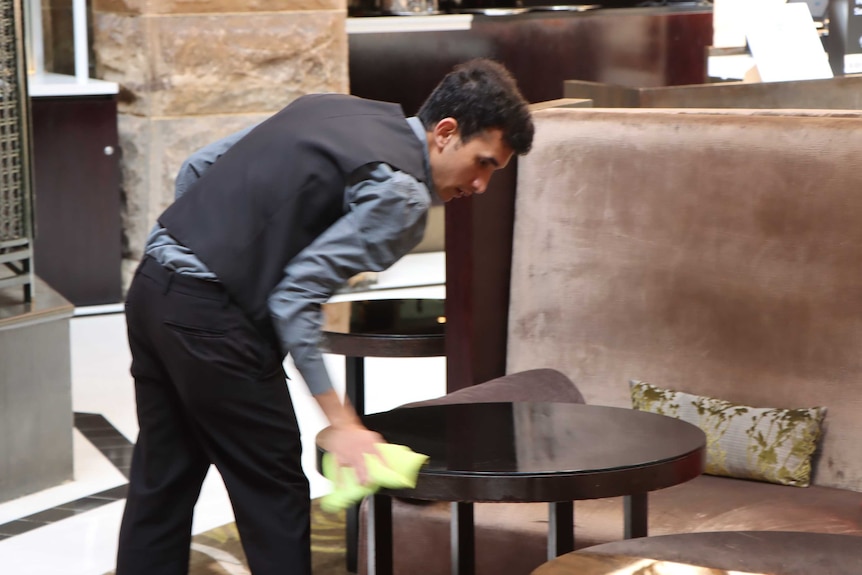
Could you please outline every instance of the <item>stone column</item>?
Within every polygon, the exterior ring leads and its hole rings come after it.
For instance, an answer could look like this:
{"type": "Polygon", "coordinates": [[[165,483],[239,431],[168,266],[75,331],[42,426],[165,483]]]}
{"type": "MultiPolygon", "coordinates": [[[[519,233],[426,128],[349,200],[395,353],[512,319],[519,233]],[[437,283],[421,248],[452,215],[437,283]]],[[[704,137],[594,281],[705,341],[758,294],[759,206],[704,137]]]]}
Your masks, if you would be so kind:
{"type": "Polygon", "coordinates": [[[197,148],[237,130],[263,120],[300,95],[315,92],[348,92],[346,17],[346,0],[92,0],[94,49],[97,78],[120,84],[118,117],[121,154],[122,189],[124,200],[124,286],[140,257],[147,234],[157,217],[173,199],[173,179],[183,160],[197,148]]]}

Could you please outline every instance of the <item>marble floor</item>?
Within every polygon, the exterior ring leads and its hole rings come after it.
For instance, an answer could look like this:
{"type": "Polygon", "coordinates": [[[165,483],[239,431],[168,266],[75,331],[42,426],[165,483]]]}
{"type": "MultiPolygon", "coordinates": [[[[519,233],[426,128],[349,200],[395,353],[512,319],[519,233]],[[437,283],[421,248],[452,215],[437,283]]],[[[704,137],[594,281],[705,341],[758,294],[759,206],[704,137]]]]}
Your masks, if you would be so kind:
{"type": "MultiPolygon", "coordinates": [[[[4,575],[101,575],[113,569],[117,537],[124,501],[128,456],[137,432],[132,381],[128,372],[130,359],[125,336],[125,323],[120,306],[78,309],[71,322],[72,398],[75,415],[74,444],[74,480],[43,491],[0,504],[0,572],[4,575]]],[[[384,411],[410,401],[439,396],[445,393],[445,358],[370,358],[366,359],[367,412],[384,411]]],[[[343,300],[376,297],[444,297],[441,256],[408,260],[392,271],[382,273],[372,291],[343,294],[335,299],[343,300]]],[[[322,415],[289,360],[285,364],[304,443],[303,465],[310,480],[312,497],[319,497],[329,490],[328,482],[314,469],[313,437],[325,425],[322,415]]],[[[196,534],[233,522],[233,514],[219,475],[211,468],[196,508],[193,530],[196,534]]],[[[344,360],[341,356],[326,355],[326,361],[338,391],[344,390],[344,360]]]]}

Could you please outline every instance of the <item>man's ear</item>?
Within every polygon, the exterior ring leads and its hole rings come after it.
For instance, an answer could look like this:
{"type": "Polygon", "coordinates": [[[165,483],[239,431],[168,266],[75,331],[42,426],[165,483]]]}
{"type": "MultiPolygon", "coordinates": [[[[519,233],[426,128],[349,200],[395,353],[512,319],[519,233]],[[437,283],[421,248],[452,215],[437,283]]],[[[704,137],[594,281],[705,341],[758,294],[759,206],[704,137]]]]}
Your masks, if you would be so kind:
{"type": "Polygon", "coordinates": [[[441,149],[445,147],[453,137],[457,136],[459,127],[456,118],[448,117],[439,121],[434,127],[433,132],[434,141],[438,149],[441,149]]]}

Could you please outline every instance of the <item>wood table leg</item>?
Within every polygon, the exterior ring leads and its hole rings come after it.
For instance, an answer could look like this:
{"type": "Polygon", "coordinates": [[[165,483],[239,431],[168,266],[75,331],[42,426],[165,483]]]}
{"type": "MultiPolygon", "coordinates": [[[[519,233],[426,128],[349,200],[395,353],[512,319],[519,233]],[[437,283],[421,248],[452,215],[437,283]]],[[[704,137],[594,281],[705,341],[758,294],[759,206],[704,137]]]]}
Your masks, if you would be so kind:
{"type": "Polygon", "coordinates": [[[646,537],[648,533],[648,493],[641,493],[628,496],[624,496],[624,538],[629,539],[642,537],[646,537]]]}
{"type": "Polygon", "coordinates": [[[451,575],[473,575],[475,571],[475,545],[474,512],[473,503],[465,502],[453,502],[451,506],[451,575]]]}
{"type": "Polygon", "coordinates": [[[547,557],[549,561],[559,556],[574,550],[574,505],[572,501],[566,502],[549,502],[549,524],[547,557]]]}
{"type": "Polygon", "coordinates": [[[393,559],[392,524],[392,501],[390,497],[385,495],[375,494],[370,497],[368,511],[368,575],[393,575],[394,571],[393,559]]]}
{"type": "Polygon", "coordinates": [[[346,388],[345,393],[354,407],[355,411],[361,416],[365,414],[365,398],[364,357],[347,357],[345,378],[346,388]]]}
{"type": "MultiPolygon", "coordinates": [[[[346,386],[345,394],[360,417],[364,415],[365,407],[364,378],[364,357],[347,357],[345,378],[346,386]]],[[[359,505],[349,507],[345,510],[346,520],[345,536],[346,550],[346,568],[348,572],[354,573],[358,572],[358,543],[359,505]]]]}
{"type": "Polygon", "coordinates": [[[351,573],[358,573],[358,541],[359,527],[360,505],[351,505],[345,509],[345,531],[346,553],[346,570],[351,573]]]}

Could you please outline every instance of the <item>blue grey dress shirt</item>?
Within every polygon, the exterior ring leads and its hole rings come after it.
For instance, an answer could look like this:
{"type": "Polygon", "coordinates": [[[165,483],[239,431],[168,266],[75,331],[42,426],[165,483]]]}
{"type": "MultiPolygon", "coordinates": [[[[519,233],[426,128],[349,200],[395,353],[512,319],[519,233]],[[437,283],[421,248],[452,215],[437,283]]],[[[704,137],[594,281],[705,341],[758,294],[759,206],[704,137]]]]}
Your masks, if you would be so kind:
{"type": "MultiPolygon", "coordinates": [[[[352,276],[365,271],[381,271],[392,265],[421,241],[433,191],[425,130],[418,118],[412,117],[406,120],[423,144],[427,185],[383,162],[366,166],[347,185],[344,196],[345,214],[311,244],[286,265],[282,279],[269,295],[268,306],[284,355],[289,353],[312,394],[317,395],[333,388],[319,349],[323,319],[320,307],[352,276]]],[[[149,235],[144,252],[165,267],[178,273],[218,282],[215,275],[188,249],[180,245],[158,223],[149,235]]],[[[219,157],[253,128],[247,128],[202,148],[182,165],[175,182],[175,198],[179,198],[219,157]]]]}

